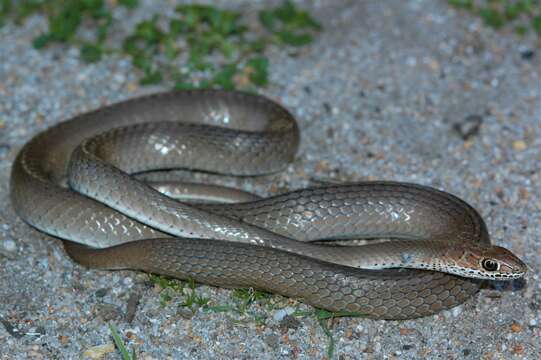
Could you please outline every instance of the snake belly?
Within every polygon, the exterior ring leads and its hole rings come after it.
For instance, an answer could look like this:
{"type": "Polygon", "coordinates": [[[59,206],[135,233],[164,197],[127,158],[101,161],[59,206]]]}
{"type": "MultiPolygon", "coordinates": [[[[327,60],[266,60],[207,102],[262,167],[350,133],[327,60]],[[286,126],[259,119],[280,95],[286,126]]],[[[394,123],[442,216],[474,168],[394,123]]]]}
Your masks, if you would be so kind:
{"type": "MultiPolygon", "coordinates": [[[[320,246],[312,241],[357,238],[435,239],[445,242],[463,242],[490,243],[486,227],[477,211],[453,195],[424,186],[394,182],[369,182],[304,189],[272,197],[234,204],[196,205],[170,199],[127,174],[157,169],[185,168],[243,176],[277,172],[294,159],[299,141],[299,131],[295,119],[281,106],[263,97],[234,91],[195,90],[163,93],[132,99],[77,116],[37,135],[22,148],[13,165],[11,180],[11,197],[14,208],[23,220],[40,231],[64,240],[65,249],[74,260],[89,267],[112,269],[136,269],[224,287],[252,287],[294,298],[327,310],[358,312],[375,319],[406,319],[429,315],[462,303],[479,290],[480,281],[432,271],[403,269],[367,270],[353,257],[363,247],[320,246]]],[[[386,256],[375,251],[373,256],[386,256]]]]}

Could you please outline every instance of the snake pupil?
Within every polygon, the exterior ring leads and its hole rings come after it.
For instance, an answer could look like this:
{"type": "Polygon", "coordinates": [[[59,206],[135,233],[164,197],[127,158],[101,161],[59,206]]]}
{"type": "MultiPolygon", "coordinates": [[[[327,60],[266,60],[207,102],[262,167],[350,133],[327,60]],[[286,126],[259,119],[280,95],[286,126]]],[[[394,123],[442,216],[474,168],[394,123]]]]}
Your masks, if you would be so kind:
{"type": "Polygon", "coordinates": [[[499,266],[497,262],[495,260],[489,259],[485,259],[482,261],[482,265],[485,270],[490,271],[494,271],[498,270],[499,266]]]}

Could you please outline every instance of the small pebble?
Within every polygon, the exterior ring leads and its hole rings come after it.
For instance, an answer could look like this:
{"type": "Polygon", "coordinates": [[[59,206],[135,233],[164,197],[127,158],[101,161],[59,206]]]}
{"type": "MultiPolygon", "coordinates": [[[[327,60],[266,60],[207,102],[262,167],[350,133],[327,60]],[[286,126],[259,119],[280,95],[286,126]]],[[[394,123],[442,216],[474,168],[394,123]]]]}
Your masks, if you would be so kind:
{"type": "Polygon", "coordinates": [[[299,328],[302,324],[298,319],[293,316],[289,315],[286,315],[280,322],[280,324],[279,324],[281,328],[290,329],[295,329],[299,328]]]}
{"type": "Polygon", "coordinates": [[[96,304],[96,309],[97,313],[103,320],[108,321],[112,320],[117,319],[120,317],[120,312],[119,307],[113,304],[98,304],[97,306],[96,304]]]}
{"type": "Polygon", "coordinates": [[[516,140],[515,142],[514,140],[512,145],[514,150],[518,151],[522,151],[526,149],[527,147],[527,143],[522,140],[516,140]]]}
{"type": "Polygon", "coordinates": [[[462,308],[461,306],[458,306],[454,307],[451,311],[453,317],[458,317],[462,312],[462,308]]]}
{"type": "Polygon", "coordinates": [[[517,354],[518,355],[523,354],[525,349],[524,350],[524,346],[520,344],[518,344],[513,347],[513,353],[517,354]]]}
{"type": "Polygon", "coordinates": [[[129,288],[133,285],[133,279],[131,277],[127,277],[123,279],[123,284],[129,288]]]}
{"type": "Polygon", "coordinates": [[[99,298],[101,298],[105,296],[109,290],[108,288],[101,288],[95,291],[95,296],[99,298]]]}
{"type": "Polygon", "coordinates": [[[285,307],[287,308],[280,309],[275,311],[273,315],[273,319],[278,322],[283,320],[285,317],[294,313],[295,309],[291,307],[285,307]]]}
{"type": "Polygon", "coordinates": [[[94,360],[99,360],[104,358],[107,354],[112,353],[116,351],[115,346],[112,342],[96,346],[89,348],[82,353],[82,356],[94,360]]]}
{"type": "Polygon", "coordinates": [[[69,341],[69,337],[65,335],[60,335],[59,334],[58,339],[62,344],[67,344],[69,341]]]}
{"type": "Polygon", "coordinates": [[[522,331],[522,327],[517,323],[513,323],[511,326],[511,331],[517,333],[522,331]]]}
{"type": "Polygon", "coordinates": [[[535,54],[535,52],[531,49],[524,49],[526,50],[522,50],[520,54],[521,54],[521,58],[525,60],[530,60],[534,58],[535,54]]]}
{"type": "Polygon", "coordinates": [[[2,245],[3,249],[8,252],[15,252],[17,248],[16,243],[15,241],[10,239],[5,239],[7,240],[3,240],[2,245]]]}
{"type": "Polygon", "coordinates": [[[463,140],[468,140],[473,137],[479,134],[480,129],[483,122],[483,117],[477,114],[469,115],[461,121],[454,124],[453,128],[459,135],[463,140]]]}
{"type": "Polygon", "coordinates": [[[183,307],[179,307],[177,310],[177,314],[183,318],[186,319],[192,319],[194,316],[195,315],[193,311],[190,309],[183,307]]]}
{"type": "Polygon", "coordinates": [[[6,158],[10,150],[10,146],[6,144],[0,144],[0,158],[6,158]]]}

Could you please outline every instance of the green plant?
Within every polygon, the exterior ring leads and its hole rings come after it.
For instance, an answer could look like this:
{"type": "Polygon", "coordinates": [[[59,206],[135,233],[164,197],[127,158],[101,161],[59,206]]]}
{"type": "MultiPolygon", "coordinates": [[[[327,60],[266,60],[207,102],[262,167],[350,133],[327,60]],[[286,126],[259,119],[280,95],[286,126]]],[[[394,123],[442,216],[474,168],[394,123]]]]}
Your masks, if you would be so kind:
{"type": "Polygon", "coordinates": [[[228,89],[241,88],[253,91],[268,84],[268,71],[269,63],[264,51],[271,45],[282,47],[287,46],[297,47],[307,45],[322,28],[306,11],[298,9],[291,1],[285,1],[282,5],[272,9],[263,9],[258,13],[261,26],[250,28],[245,24],[242,13],[206,5],[181,5],[176,7],[174,16],[156,15],[138,23],[133,31],[124,38],[120,48],[110,45],[109,35],[114,24],[113,13],[115,5],[133,9],[138,5],[138,0],[120,0],[116,2],[101,0],[0,0],[0,25],[10,18],[19,23],[33,13],[46,14],[48,21],[48,31],[35,38],[32,44],[40,50],[58,42],[79,47],[81,58],[87,62],[98,62],[104,54],[118,54],[130,56],[133,66],[141,71],[140,83],[144,85],[166,82],[173,84],[176,89],[182,89],[216,87],[228,89]],[[91,39],[81,36],[80,27],[94,34],[91,39]]]}
{"type": "Polygon", "coordinates": [[[524,35],[531,29],[539,35],[541,35],[541,1],[537,0],[481,0],[477,1],[469,0],[448,0],[448,3],[452,6],[472,12],[482,18],[485,24],[496,29],[499,29],[511,24],[518,35],[524,35]]]}
{"type": "Polygon", "coordinates": [[[153,283],[159,286],[161,289],[159,296],[160,305],[163,307],[174,298],[175,294],[182,294],[184,287],[184,283],[180,280],[159,275],[153,274],[149,274],[149,280],[153,283]]]}
{"type": "Polygon", "coordinates": [[[270,294],[251,288],[241,288],[233,290],[232,294],[232,298],[233,298],[239,301],[239,305],[238,305],[237,309],[240,314],[245,314],[249,307],[255,302],[261,300],[270,298],[270,294]]]}
{"type": "Polygon", "coordinates": [[[194,312],[200,307],[206,307],[210,301],[210,298],[199,295],[196,291],[196,285],[194,279],[188,279],[188,289],[184,289],[183,293],[185,297],[181,305],[181,306],[189,308],[194,312]]]}
{"type": "Polygon", "coordinates": [[[316,309],[308,311],[301,311],[297,310],[291,315],[301,317],[314,316],[317,321],[328,339],[327,352],[327,358],[332,359],[334,355],[335,345],[335,341],[331,329],[328,324],[329,320],[331,321],[338,317],[366,317],[366,315],[362,313],[356,312],[330,312],[326,310],[320,309],[316,309]]]}
{"type": "Polygon", "coordinates": [[[128,351],[118,332],[117,328],[113,324],[109,324],[108,326],[110,330],[112,336],[116,347],[119,351],[121,354],[123,360],[136,360],[135,349],[136,348],[132,348],[132,350],[131,355],[128,351]]]}

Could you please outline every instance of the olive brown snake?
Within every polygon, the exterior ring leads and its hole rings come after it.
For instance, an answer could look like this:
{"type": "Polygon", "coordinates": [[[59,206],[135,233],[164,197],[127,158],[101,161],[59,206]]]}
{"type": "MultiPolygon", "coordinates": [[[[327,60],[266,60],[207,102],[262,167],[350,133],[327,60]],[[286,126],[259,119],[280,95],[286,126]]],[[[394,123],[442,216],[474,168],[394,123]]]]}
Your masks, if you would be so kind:
{"type": "Polygon", "coordinates": [[[196,90],[164,93],[129,100],[78,116],[40,133],[22,148],[13,166],[11,180],[11,197],[13,205],[20,217],[38,230],[63,239],[68,255],[86,266],[111,269],[137,269],[225,287],[252,287],[288,296],[328,310],[359,312],[373,318],[404,319],[428,315],[462,303],[479,289],[480,279],[510,279],[523,276],[526,266],[508,250],[491,245],[485,224],[478,212],[456,196],[424,186],[393,182],[365,182],[305,189],[262,199],[241,192],[217,187],[162,183],[149,185],[127,174],[160,169],[184,168],[242,176],[277,172],[294,159],[299,141],[299,130],[293,117],[279,105],[263,97],[239,92],[212,90],[196,90]],[[378,238],[364,246],[325,246],[340,240],[339,245],[350,240],[378,238]],[[192,203],[185,200],[191,197],[214,200],[237,200],[236,204],[192,203]],[[164,192],[181,193],[195,191],[176,200],[154,189],[164,192]]]}

